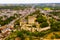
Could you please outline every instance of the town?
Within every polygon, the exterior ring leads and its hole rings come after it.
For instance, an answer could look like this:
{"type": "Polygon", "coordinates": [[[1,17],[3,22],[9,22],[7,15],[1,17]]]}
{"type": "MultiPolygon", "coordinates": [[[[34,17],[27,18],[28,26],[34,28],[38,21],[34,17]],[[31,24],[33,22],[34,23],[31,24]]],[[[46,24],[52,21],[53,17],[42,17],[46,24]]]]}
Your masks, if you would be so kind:
{"type": "Polygon", "coordinates": [[[0,9],[0,40],[45,40],[58,39],[60,38],[60,31],[59,33],[60,29],[60,10],[54,9],[54,10],[50,8],[46,7],[42,8],[44,9],[36,7],[35,9],[32,5],[32,7],[28,7],[23,9],[24,10],[20,9],[19,8],[18,6],[18,10],[12,9],[7,8],[9,9],[7,9],[3,8],[5,9],[0,9]]]}

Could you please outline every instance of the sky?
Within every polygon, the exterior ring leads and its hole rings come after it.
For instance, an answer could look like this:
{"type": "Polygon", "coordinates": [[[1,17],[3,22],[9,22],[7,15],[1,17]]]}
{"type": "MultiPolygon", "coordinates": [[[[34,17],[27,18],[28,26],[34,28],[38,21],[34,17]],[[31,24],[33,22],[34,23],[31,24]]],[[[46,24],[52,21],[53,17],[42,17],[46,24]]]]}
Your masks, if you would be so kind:
{"type": "Polygon", "coordinates": [[[0,4],[21,4],[21,3],[25,4],[26,2],[26,4],[31,3],[60,3],[60,0],[0,0],[0,4]]]}

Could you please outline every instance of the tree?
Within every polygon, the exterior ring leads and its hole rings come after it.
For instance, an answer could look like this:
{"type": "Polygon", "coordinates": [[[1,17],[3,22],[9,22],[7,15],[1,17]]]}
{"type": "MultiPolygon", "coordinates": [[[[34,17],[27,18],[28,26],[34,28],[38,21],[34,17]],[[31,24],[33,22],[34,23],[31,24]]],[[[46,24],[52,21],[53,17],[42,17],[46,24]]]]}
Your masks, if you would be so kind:
{"type": "Polygon", "coordinates": [[[41,15],[39,16],[38,16],[36,21],[39,23],[42,23],[47,21],[47,19],[41,15]]]}
{"type": "Polygon", "coordinates": [[[17,31],[17,37],[23,37],[23,33],[21,31],[17,31]]]}
{"type": "Polygon", "coordinates": [[[60,37],[60,35],[58,34],[54,34],[56,39],[59,39],[60,37]]]}
{"type": "Polygon", "coordinates": [[[50,25],[46,22],[44,22],[40,24],[40,26],[41,28],[49,26],[50,25]]]}
{"type": "Polygon", "coordinates": [[[16,18],[21,16],[21,14],[19,14],[15,13],[14,16],[16,18]]]}
{"type": "Polygon", "coordinates": [[[20,21],[20,19],[19,19],[17,20],[16,20],[14,24],[14,28],[18,29],[16,30],[21,30],[20,21]]]}
{"type": "Polygon", "coordinates": [[[60,31],[60,22],[58,21],[56,22],[52,24],[51,23],[51,27],[52,31],[60,31]]]}

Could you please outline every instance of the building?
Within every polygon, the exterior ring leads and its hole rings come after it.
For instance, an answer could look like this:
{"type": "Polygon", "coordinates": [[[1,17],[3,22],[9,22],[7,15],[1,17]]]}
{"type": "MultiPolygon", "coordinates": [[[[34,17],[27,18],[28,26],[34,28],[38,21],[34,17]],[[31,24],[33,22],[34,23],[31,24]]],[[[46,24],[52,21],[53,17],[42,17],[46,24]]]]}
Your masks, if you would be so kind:
{"type": "Polygon", "coordinates": [[[30,24],[34,24],[36,19],[37,18],[33,16],[29,16],[28,19],[28,23],[30,24]]]}

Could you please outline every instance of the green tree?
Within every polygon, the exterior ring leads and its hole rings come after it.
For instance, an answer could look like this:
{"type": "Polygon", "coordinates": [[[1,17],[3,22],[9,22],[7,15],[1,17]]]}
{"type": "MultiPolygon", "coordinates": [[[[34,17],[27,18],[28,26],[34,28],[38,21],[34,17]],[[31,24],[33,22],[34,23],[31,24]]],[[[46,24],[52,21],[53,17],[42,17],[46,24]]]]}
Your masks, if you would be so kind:
{"type": "Polygon", "coordinates": [[[50,25],[46,22],[44,22],[40,24],[40,27],[43,28],[48,26],[50,25]]]}
{"type": "Polygon", "coordinates": [[[42,23],[47,21],[47,19],[41,15],[39,16],[38,16],[36,21],[39,23],[42,23]]]}
{"type": "Polygon", "coordinates": [[[52,24],[51,25],[52,32],[53,31],[60,31],[60,22],[59,21],[52,24]]]}
{"type": "Polygon", "coordinates": [[[56,39],[59,39],[60,37],[60,35],[58,34],[54,34],[56,39]]]}

